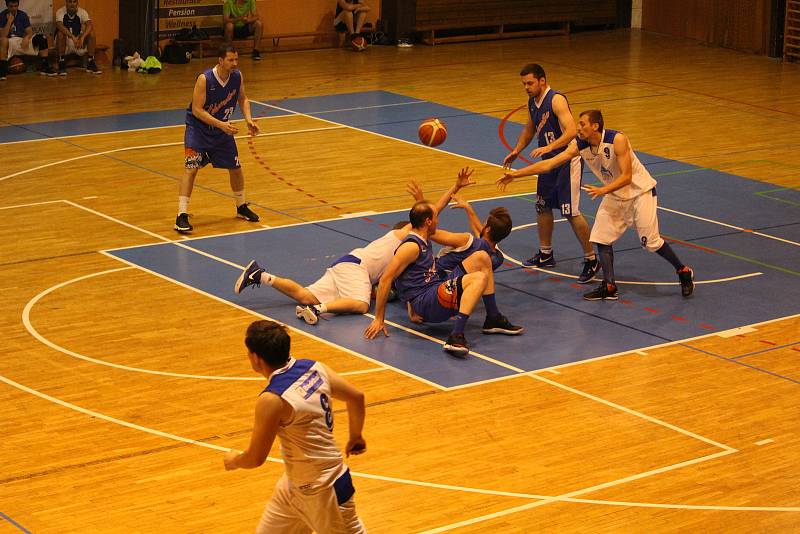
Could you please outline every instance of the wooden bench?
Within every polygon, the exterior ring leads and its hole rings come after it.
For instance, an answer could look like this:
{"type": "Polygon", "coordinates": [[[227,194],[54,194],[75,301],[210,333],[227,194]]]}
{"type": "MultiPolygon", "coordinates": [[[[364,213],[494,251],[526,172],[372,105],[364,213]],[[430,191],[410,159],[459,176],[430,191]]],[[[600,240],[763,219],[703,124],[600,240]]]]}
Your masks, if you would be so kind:
{"type": "Polygon", "coordinates": [[[419,25],[415,28],[420,34],[423,43],[431,45],[452,42],[459,42],[541,36],[563,35],[570,34],[570,22],[562,22],[551,24],[527,24],[516,21],[510,24],[506,23],[483,22],[475,22],[449,23],[437,25],[419,25]],[[441,32],[438,36],[437,31],[441,32]]]}
{"type": "MultiPolygon", "coordinates": [[[[267,40],[272,40],[272,52],[279,47],[281,39],[285,39],[308,38],[313,37],[314,39],[328,37],[329,41],[322,46],[315,42],[309,45],[300,45],[301,48],[324,48],[334,46],[334,40],[338,34],[332,29],[329,31],[318,31],[266,34],[262,35],[262,45],[267,40]]],[[[208,39],[187,41],[179,40],[172,40],[173,43],[185,46],[192,52],[193,56],[200,58],[204,58],[204,50],[212,49],[216,54],[216,49],[224,42],[222,36],[215,36],[208,39]]],[[[253,46],[253,38],[233,40],[233,45],[243,53],[249,54],[253,46]]],[[[291,48],[298,48],[296,45],[291,48]]],[[[259,49],[261,52],[265,49],[259,49]]]]}

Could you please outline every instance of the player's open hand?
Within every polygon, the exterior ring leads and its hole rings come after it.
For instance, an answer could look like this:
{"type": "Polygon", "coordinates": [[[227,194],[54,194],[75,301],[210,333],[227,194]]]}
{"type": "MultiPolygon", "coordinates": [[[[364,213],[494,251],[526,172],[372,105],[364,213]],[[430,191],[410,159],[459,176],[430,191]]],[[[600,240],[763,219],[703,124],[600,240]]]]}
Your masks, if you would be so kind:
{"type": "Polygon", "coordinates": [[[420,201],[424,199],[424,193],[416,179],[411,178],[406,185],[406,190],[416,201],[420,201]]]}
{"type": "Polygon", "coordinates": [[[530,156],[533,158],[539,158],[543,155],[551,151],[548,145],[547,145],[543,147],[538,147],[534,149],[530,152],[530,156]]]}
{"type": "Polygon", "coordinates": [[[508,185],[514,181],[515,177],[512,170],[508,169],[504,169],[505,174],[495,182],[501,191],[505,191],[508,185]]]}
{"type": "Polygon", "coordinates": [[[457,177],[455,186],[457,190],[459,190],[470,185],[474,185],[476,182],[470,179],[473,173],[474,173],[474,169],[470,169],[469,166],[461,169],[457,177]]]}
{"type": "Polygon", "coordinates": [[[247,122],[247,126],[250,136],[255,136],[259,134],[260,130],[255,120],[252,120],[247,122]]]}
{"type": "Polygon", "coordinates": [[[384,336],[387,337],[389,336],[387,327],[383,321],[379,319],[375,318],[370,324],[364,333],[365,338],[369,339],[373,339],[377,336],[379,332],[383,332],[384,336]]]}
{"type": "Polygon", "coordinates": [[[236,458],[239,456],[239,452],[234,450],[230,450],[224,453],[224,466],[227,471],[238,469],[235,463],[236,458]]]}
{"type": "Polygon", "coordinates": [[[358,435],[360,436],[351,437],[345,447],[346,457],[348,457],[352,454],[353,455],[358,455],[362,454],[367,451],[366,443],[362,436],[358,435]]]}
{"type": "Polygon", "coordinates": [[[235,125],[230,122],[223,122],[223,126],[221,128],[225,133],[232,136],[238,133],[238,129],[235,125]]]}
{"type": "Polygon", "coordinates": [[[580,188],[588,193],[591,199],[595,199],[606,194],[606,192],[603,187],[598,187],[591,185],[584,185],[580,188]]]}

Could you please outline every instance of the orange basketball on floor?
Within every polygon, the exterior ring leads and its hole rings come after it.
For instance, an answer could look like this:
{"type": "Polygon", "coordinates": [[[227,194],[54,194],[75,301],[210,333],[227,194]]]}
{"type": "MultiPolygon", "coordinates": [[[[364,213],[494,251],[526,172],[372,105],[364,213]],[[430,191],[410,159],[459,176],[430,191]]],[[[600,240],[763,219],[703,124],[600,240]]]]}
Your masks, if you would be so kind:
{"type": "Polygon", "coordinates": [[[420,125],[418,131],[419,138],[422,143],[432,147],[438,146],[444,142],[447,135],[446,125],[438,119],[433,118],[423,121],[420,125]]]}
{"type": "Polygon", "coordinates": [[[9,74],[21,74],[27,71],[27,67],[22,58],[17,56],[13,56],[8,62],[8,70],[9,74]]]}
{"type": "Polygon", "coordinates": [[[367,47],[367,43],[365,38],[361,36],[356,36],[351,40],[351,44],[352,48],[356,51],[364,51],[367,47]]]}

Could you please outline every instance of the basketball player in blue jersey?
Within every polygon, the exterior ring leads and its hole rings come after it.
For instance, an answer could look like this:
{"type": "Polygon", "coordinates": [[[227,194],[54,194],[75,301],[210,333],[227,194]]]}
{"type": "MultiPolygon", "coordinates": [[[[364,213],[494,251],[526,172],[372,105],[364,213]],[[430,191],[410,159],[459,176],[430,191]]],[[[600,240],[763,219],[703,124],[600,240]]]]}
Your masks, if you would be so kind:
{"type": "Polygon", "coordinates": [[[693,292],[693,270],[681,262],[669,244],[660,236],[657,215],[656,182],[636,156],[626,136],[621,132],[605,129],[602,113],[597,109],[581,112],[578,124],[578,138],[570,143],[566,150],[552,159],[545,160],[516,171],[509,171],[497,182],[502,189],[516,178],[546,172],[578,156],[584,160],[604,185],[600,187],[589,185],[584,187],[592,199],[603,196],[589,240],[597,245],[599,259],[603,272],[603,281],[597,289],[583,295],[586,300],[618,300],[618,293],[614,276],[612,244],[632,225],[636,228],[642,247],[663,257],[676,269],[683,297],[689,297],[693,292]]]}
{"type": "Polygon", "coordinates": [[[238,102],[241,107],[250,136],[259,134],[259,129],[251,114],[250,105],[246,94],[242,75],[238,69],[238,54],[232,45],[222,45],[219,50],[217,65],[198,76],[195,84],[192,101],[186,110],[186,126],[184,143],[185,153],[185,172],[179,184],[179,207],[174,229],[179,232],[188,234],[194,227],[189,223],[188,206],[197,172],[210,162],[214,167],[228,169],[231,187],[236,202],[237,216],[251,222],[256,222],[260,219],[248,206],[245,200],[244,180],[234,136],[239,130],[230,122],[238,102]]]}
{"type": "Polygon", "coordinates": [[[517,335],[523,333],[523,328],[512,324],[500,313],[495,300],[495,291],[492,265],[488,255],[480,250],[464,260],[461,267],[445,277],[437,269],[431,243],[434,234],[437,242],[446,246],[455,246],[460,242],[459,235],[438,229],[438,213],[436,207],[425,199],[415,203],[410,212],[411,231],[398,248],[380,280],[376,298],[375,317],[364,333],[366,339],[372,339],[380,333],[389,336],[384,320],[389,291],[393,283],[400,299],[407,304],[412,320],[436,323],[445,321],[455,315],[455,324],[443,347],[446,352],[465,358],[470,349],[464,334],[465,325],[476,304],[482,297],[487,313],[482,332],[486,334],[496,334],[517,335]]]}
{"type": "Polygon", "coordinates": [[[252,323],[247,330],[245,341],[252,370],[266,377],[269,382],[256,401],[254,426],[249,445],[243,453],[232,450],[224,453],[225,470],[257,468],[265,462],[276,436],[280,441],[285,472],[279,480],[256,529],[257,534],[304,533],[358,534],[366,532],[357,515],[353,496],[355,492],[350,473],[336,444],[333,434],[334,415],[332,399],[343,400],[347,406],[349,425],[349,438],[345,448],[346,455],[357,455],[366,452],[366,443],[362,434],[365,417],[365,395],[323,364],[314,360],[292,358],[290,354],[290,338],[284,326],[271,321],[261,320],[252,323]]]}
{"type": "MultiPolygon", "coordinates": [[[[438,214],[447,206],[450,200],[455,201],[451,207],[464,210],[469,222],[471,233],[452,234],[461,238],[457,246],[443,247],[436,256],[436,266],[445,276],[461,266],[462,262],[475,252],[482,251],[489,256],[493,271],[498,269],[503,263],[505,258],[497,245],[510,234],[513,224],[508,210],[504,207],[493,208],[487,217],[486,221],[482,222],[473,208],[468,201],[448,190],[437,203],[436,207],[438,214]]],[[[417,182],[413,180],[407,185],[407,191],[418,201],[424,199],[423,191],[417,182]]],[[[475,182],[470,182],[465,185],[471,185],[475,182]]]]}
{"type": "MultiPolygon", "coordinates": [[[[579,209],[582,167],[580,157],[575,157],[538,176],[536,205],[539,251],[532,257],[522,262],[527,267],[552,267],[556,265],[552,245],[552,237],[554,224],[553,209],[559,209],[562,216],[568,220],[584,252],[584,265],[577,281],[583,284],[592,280],[598,268],[598,262],[589,240],[589,225],[579,209]]],[[[529,114],[527,122],[518,139],[516,146],[504,159],[504,168],[509,168],[523,150],[536,136],[538,147],[529,154],[534,158],[540,157],[544,160],[548,160],[563,152],[576,135],[575,123],[565,96],[549,87],[543,68],[537,64],[527,64],[520,72],[524,88],[529,96],[528,107],[529,114]]]]}

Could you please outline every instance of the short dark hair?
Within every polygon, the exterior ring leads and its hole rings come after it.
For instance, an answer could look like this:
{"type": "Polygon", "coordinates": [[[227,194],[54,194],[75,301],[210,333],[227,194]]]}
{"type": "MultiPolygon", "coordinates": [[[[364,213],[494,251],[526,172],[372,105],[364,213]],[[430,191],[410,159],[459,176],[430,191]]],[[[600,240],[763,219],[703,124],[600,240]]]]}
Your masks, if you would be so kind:
{"type": "Polygon", "coordinates": [[[413,205],[409,213],[409,221],[414,229],[419,228],[423,226],[426,219],[433,218],[434,214],[433,205],[427,200],[420,200],[413,205]]]}
{"type": "Polygon", "coordinates": [[[529,74],[533,74],[536,79],[546,78],[545,72],[543,68],[538,64],[533,63],[525,65],[520,72],[520,76],[525,76],[529,74]]]}
{"type": "Polygon", "coordinates": [[[274,369],[282,368],[289,360],[291,339],[285,326],[275,322],[267,320],[257,320],[250,324],[247,330],[245,338],[245,344],[247,348],[274,369]]]}
{"type": "Polygon", "coordinates": [[[5,0],[6,6],[8,7],[10,3],[14,3],[19,4],[19,0],[5,0]]]}
{"type": "Polygon", "coordinates": [[[229,44],[222,44],[218,50],[218,56],[220,59],[224,59],[228,53],[238,53],[236,49],[233,45],[229,44]]]}
{"type": "Polygon", "coordinates": [[[604,128],[604,120],[601,111],[596,109],[587,110],[580,113],[579,117],[586,115],[588,118],[590,124],[599,124],[599,131],[602,132],[604,128]]]}
{"type": "Polygon", "coordinates": [[[509,235],[513,227],[512,220],[507,208],[501,206],[491,210],[487,219],[484,229],[488,229],[488,236],[494,243],[498,243],[509,235]]]}

